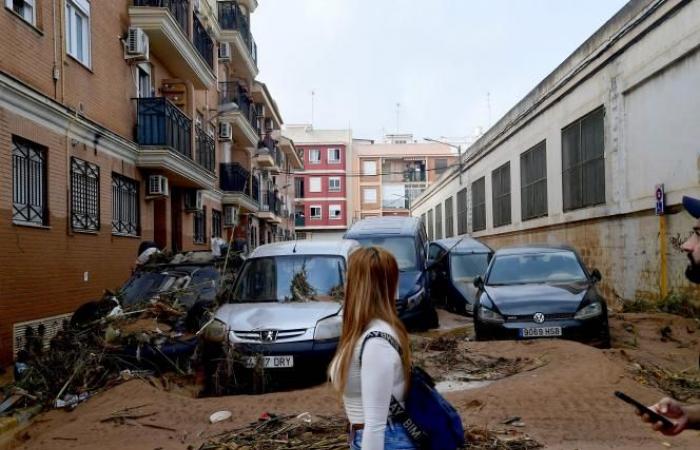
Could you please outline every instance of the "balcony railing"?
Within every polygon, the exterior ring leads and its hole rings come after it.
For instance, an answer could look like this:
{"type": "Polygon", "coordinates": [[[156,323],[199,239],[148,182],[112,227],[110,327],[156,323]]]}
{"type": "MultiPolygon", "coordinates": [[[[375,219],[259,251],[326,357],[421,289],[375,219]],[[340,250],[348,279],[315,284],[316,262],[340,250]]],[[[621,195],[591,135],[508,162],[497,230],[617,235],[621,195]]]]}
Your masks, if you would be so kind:
{"type": "Polygon", "coordinates": [[[250,177],[250,172],[238,163],[221,163],[219,167],[220,171],[219,175],[220,181],[220,186],[223,191],[230,192],[238,192],[243,194],[258,202],[260,198],[259,191],[259,183],[256,177],[250,177]]]}
{"type": "Polygon", "coordinates": [[[251,57],[257,66],[257,47],[250,30],[250,25],[248,19],[239,6],[237,1],[218,1],[218,18],[220,26],[223,30],[231,30],[238,31],[243,39],[250,53],[251,57]]]}
{"type": "Polygon", "coordinates": [[[197,125],[195,134],[196,142],[196,162],[200,165],[211,172],[214,172],[215,168],[215,141],[205,130],[198,126],[197,125]]]}
{"type": "Polygon", "coordinates": [[[219,82],[220,98],[220,104],[235,103],[241,112],[246,118],[254,130],[259,134],[259,129],[257,121],[257,109],[256,109],[252,99],[243,85],[236,81],[232,81],[228,82],[219,82]]]}
{"type": "Polygon", "coordinates": [[[213,70],[213,54],[214,44],[212,39],[198,18],[194,14],[193,19],[193,42],[194,46],[198,52],[213,70]]]}
{"type": "Polygon", "coordinates": [[[134,0],[134,6],[143,7],[160,7],[165,8],[169,11],[184,33],[185,35],[189,35],[189,0],[134,0]]]}
{"type": "Polygon", "coordinates": [[[262,154],[269,154],[273,159],[276,167],[283,169],[286,161],[284,153],[281,151],[277,145],[277,142],[268,135],[260,141],[258,148],[258,152],[262,154]]]}
{"type": "Polygon", "coordinates": [[[192,160],[192,143],[191,139],[192,127],[192,121],[176,106],[164,97],[138,98],[137,133],[137,143],[143,146],[157,146],[166,147],[192,160]]]}
{"type": "Polygon", "coordinates": [[[262,207],[263,211],[271,212],[278,216],[281,216],[282,203],[281,199],[276,191],[268,190],[264,190],[262,193],[262,207]]]}

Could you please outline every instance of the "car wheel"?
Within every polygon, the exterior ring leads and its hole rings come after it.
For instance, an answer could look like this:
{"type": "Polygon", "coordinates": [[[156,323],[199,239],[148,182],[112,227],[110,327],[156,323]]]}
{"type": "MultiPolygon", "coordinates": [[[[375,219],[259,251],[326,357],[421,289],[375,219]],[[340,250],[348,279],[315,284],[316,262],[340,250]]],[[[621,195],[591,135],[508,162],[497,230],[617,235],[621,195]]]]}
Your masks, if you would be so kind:
{"type": "Polygon", "coordinates": [[[437,311],[434,306],[430,305],[429,306],[429,310],[427,311],[426,318],[426,325],[428,329],[432,329],[440,327],[439,326],[439,320],[438,316],[437,311]]]}

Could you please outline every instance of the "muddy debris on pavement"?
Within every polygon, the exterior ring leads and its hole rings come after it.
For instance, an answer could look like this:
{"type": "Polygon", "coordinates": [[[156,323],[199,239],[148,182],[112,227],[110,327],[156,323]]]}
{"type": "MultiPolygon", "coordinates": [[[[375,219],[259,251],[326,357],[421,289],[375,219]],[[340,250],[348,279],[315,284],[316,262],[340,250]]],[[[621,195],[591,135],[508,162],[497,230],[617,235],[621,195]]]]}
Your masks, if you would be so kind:
{"type": "Polygon", "coordinates": [[[526,434],[518,430],[504,426],[494,428],[476,427],[466,427],[465,435],[467,443],[464,449],[471,450],[530,450],[542,448],[544,446],[526,434]]]}

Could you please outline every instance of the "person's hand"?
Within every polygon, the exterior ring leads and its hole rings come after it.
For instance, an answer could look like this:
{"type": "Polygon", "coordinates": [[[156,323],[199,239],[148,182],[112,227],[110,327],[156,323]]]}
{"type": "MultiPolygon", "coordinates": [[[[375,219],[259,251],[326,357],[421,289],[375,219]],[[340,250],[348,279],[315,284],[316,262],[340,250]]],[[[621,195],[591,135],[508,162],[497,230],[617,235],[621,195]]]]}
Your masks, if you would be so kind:
{"type": "Polygon", "coordinates": [[[674,427],[664,427],[663,423],[660,421],[653,423],[651,418],[646,414],[641,414],[638,410],[637,414],[640,415],[645,422],[650,423],[653,429],[669,436],[673,436],[682,432],[688,426],[688,414],[681,403],[670,398],[664,398],[648,408],[670,419],[674,423],[674,427]]]}

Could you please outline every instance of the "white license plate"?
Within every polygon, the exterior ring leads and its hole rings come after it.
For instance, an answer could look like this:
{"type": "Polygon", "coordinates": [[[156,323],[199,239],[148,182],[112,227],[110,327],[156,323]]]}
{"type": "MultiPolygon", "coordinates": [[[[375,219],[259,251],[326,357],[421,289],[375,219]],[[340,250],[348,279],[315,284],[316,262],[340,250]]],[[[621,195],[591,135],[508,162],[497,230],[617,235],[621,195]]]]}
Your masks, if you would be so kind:
{"type": "Polygon", "coordinates": [[[520,337],[549,337],[562,336],[562,327],[534,327],[532,328],[524,328],[520,330],[520,337]]]}
{"type": "Polygon", "coordinates": [[[243,359],[244,366],[248,368],[252,368],[257,367],[260,360],[261,359],[262,368],[268,369],[283,368],[294,368],[294,357],[290,355],[288,356],[277,356],[247,357],[243,359]]]}

